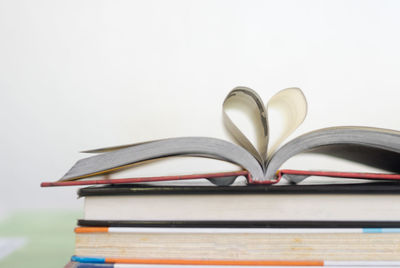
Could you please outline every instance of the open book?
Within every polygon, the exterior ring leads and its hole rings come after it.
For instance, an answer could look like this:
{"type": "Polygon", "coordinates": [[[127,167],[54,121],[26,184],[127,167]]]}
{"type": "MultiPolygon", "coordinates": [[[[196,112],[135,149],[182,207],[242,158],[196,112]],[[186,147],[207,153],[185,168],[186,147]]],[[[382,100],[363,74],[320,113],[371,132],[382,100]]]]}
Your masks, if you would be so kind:
{"type": "MultiPolygon", "coordinates": [[[[303,122],[307,112],[307,102],[301,90],[297,88],[290,88],[282,90],[273,96],[265,106],[257,93],[250,88],[242,87],[236,87],[228,94],[223,103],[223,118],[225,126],[237,144],[220,139],[208,137],[186,137],[172,138],[91,150],[85,153],[96,153],[96,155],[79,160],[59,181],[68,181],[82,179],[101,174],[106,174],[144,161],[172,156],[194,156],[212,158],[227,161],[238,165],[244,169],[245,173],[219,174],[207,177],[217,185],[229,185],[235,180],[236,176],[246,174],[250,183],[275,183],[282,174],[279,169],[288,159],[298,154],[310,151],[333,156],[360,163],[391,172],[400,173],[400,132],[392,130],[366,127],[334,127],[321,129],[306,133],[282,145],[283,141],[303,122]],[[278,108],[282,115],[283,131],[276,143],[270,145],[269,138],[268,110],[272,107],[278,108]],[[253,143],[239,128],[228,111],[236,109],[243,110],[249,115],[256,134],[253,143]]],[[[313,172],[292,172],[298,182],[313,172]]],[[[400,175],[388,175],[387,179],[400,179],[400,175]]],[[[290,180],[290,172],[285,172],[290,180]]]]}

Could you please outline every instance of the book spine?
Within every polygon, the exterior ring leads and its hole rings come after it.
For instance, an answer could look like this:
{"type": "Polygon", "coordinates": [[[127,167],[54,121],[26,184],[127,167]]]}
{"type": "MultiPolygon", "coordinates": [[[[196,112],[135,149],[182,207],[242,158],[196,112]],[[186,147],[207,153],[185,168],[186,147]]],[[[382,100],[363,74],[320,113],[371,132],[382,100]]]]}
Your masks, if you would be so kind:
{"type": "Polygon", "coordinates": [[[137,267],[138,264],[146,265],[146,267],[150,267],[169,268],[174,265],[184,268],[193,267],[194,264],[198,268],[205,268],[211,265],[217,266],[222,268],[236,266],[314,266],[341,267],[400,267],[400,261],[333,261],[311,260],[292,260],[294,261],[286,260],[199,260],[177,259],[128,259],[106,258],[99,258],[87,257],[73,256],[71,260],[79,263],[77,268],[129,268],[137,267]]]}
{"type": "Polygon", "coordinates": [[[71,261],[83,263],[92,263],[99,264],[97,263],[124,264],[130,264],[163,265],[197,265],[207,265],[230,266],[235,266],[239,265],[244,266],[323,266],[324,262],[322,261],[297,261],[275,260],[200,260],[178,259],[130,259],[126,258],[122,259],[116,258],[100,258],[90,257],[76,256],[72,256],[71,261]]]}
{"type": "Polygon", "coordinates": [[[363,233],[367,234],[374,233],[400,233],[400,228],[175,228],[171,227],[167,228],[157,227],[89,227],[76,227],[74,231],[77,233],[188,233],[192,234],[196,233],[200,234],[202,233],[206,234],[210,233],[229,234],[236,233],[277,234],[275,233],[289,234],[298,233],[302,234],[309,233],[307,234],[316,233],[363,233]]]}
{"type": "MultiPolygon", "coordinates": [[[[103,263],[77,263],[79,264],[75,267],[78,268],[116,268],[116,266],[115,264],[103,263]]],[[[129,267],[125,267],[123,268],[127,268],[129,267]]],[[[132,267],[134,267],[133,264],[132,267]]]]}

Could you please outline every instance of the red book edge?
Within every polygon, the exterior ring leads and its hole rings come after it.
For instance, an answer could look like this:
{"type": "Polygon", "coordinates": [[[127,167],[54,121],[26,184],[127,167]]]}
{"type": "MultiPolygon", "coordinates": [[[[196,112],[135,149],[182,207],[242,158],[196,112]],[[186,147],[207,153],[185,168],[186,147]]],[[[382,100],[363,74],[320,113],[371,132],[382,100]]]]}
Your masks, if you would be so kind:
{"type": "Polygon", "coordinates": [[[41,183],[41,187],[66,186],[92,185],[101,184],[113,184],[136,183],[148,182],[167,181],[171,181],[186,180],[208,178],[212,179],[233,176],[245,176],[248,181],[250,181],[250,175],[247,171],[243,170],[244,171],[226,172],[217,173],[201,174],[183,175],[169,176],[147,177],[133,178],[111,179],[85,180],[79,181],[66,181],[44,182],[41,183]]]}
{"type": "Polygon", "coordinates": [[[336,178],[362,179],[377,180],[387,180],[400,181],[400,174],[374,173],[352,172],[319,171],[283,169],[277,172],[277,177],[271,180],[259,181],[254,181],[247,170],[240,171],[203,174],[182,175],[172,176],[145,177],[135,178],[109,179],[84,180],[78,181],[66,181],[42,182],[40,186],[43,187],[70,186],[95,185],[100,184],[115,184],[138,183],[146,182],[169,181],[200,179],[204,178],[215,179],[232,176],[245,176],[249,184],[254,184],[263,185],[274,184],[280,181],[285,174],[291,175],[310,176],[337,177],[336,178]]]}

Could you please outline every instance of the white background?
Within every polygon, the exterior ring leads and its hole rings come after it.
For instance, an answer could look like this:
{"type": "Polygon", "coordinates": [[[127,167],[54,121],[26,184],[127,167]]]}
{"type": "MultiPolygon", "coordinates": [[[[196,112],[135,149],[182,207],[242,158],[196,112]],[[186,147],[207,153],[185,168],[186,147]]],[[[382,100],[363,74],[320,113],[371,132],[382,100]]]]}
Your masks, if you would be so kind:
{"type": "MultiPolygon", "coordinates": [[[[0,212],[16,209],[51,208],[68,208],[79,209],[82,205],[75,197],[76,188],[40,189],[39,182],[57,180],[82,156],[78,151],[93,148],[175,136],[208,136],[226,138],[221,121],[221,104],[225,96],[233,87],[241,85],[253,88],[266,100],[280,89],[295,86],[302,88],[309,102],[309,115],[296,134],[323,127],[335,125],[361,125],[400,129],[399,107],[400,85],[400,1],[173,1],[108,1],[0,0],[0,153],[1,173],[0,212]]],[[[307,164],[305,159],[296,164],[300,167],[307,164]]]]}

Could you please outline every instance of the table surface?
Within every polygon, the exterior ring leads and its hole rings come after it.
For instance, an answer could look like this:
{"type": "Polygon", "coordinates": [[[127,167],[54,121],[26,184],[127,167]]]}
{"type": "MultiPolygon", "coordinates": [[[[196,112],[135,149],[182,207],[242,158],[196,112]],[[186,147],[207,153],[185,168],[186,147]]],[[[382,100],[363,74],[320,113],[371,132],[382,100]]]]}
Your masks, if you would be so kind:
{"type": "Polygon", "coordinates": [[[73,230],[76,225],[76,220],[82,216],[80,211],[27,211],[13,213],[0,222],[0,252],[4,252],[0,256],[0,268],[13,267],[37,267],[46,268],[63,267],[68,262],[74,251],[74,234],[73,230]]]}

